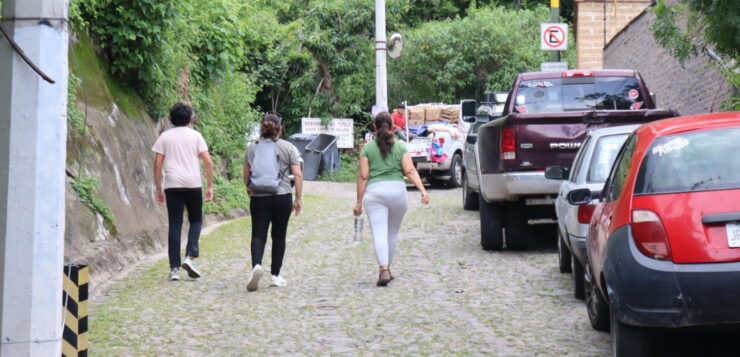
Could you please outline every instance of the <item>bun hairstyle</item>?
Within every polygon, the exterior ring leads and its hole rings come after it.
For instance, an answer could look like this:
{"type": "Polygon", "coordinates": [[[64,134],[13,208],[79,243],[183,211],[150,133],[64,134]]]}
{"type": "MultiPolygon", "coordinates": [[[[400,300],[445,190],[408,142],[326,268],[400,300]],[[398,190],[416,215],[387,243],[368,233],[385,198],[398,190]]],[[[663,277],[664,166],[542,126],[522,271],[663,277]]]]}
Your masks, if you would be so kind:
{"type": "Polygon", "coordinates": [[[376,136],[375,140],[381,152],[382,157],[385,158],[390,152],[393,147],[394,143],[394,136],[391,130],[393,124],[391,116],[388,112],[379,112],[375,118],[374,123],[376,130],[376,136]]]}
{"type": "Polygon", "coordinates": [[[260,128],[260,137],[264,139],[268,139],[277,140],[281,132],[282,126],[281,119],[278,115],[273,112],[266,113],[260,128]]]}

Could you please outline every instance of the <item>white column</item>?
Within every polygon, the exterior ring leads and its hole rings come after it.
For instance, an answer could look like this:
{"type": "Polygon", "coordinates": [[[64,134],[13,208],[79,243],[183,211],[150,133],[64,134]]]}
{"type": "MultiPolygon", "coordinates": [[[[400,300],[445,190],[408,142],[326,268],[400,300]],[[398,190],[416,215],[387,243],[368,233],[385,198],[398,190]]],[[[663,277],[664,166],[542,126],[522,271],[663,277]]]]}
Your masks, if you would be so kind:
{"type": "Polygon", "coordinates": [[[57,83],[51,84],[45,81],[31,69],[11,47],[6,37],[0,39],[0,356],[60,356],[62,328],[62,277],[64,242],[65,204],[66,117],[68,70],[68,41],[67,16],[68,0],[4,0],[2,27],[37,66],[57,83]]]}
{"type": "Polygon", "coordinates": [[[385,4],[385,0],[376,0],[376,10],[375,14],[376,26],[376,40],[375,44],[376,64],[376,106],[385,110],[388,110],[387,99],[387,79],[386,58],[387,54],[386,37],[386,27],[385,4]]]}

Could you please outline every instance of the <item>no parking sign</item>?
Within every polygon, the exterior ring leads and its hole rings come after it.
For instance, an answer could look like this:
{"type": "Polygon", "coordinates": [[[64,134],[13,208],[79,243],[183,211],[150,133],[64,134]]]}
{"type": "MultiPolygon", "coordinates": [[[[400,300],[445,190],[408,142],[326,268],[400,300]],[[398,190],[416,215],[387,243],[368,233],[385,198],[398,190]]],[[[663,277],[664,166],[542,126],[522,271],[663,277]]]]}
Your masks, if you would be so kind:
{"type": "Polygon", "coordinates": [[[541,42],[541,50],[555,50],[559,51],[568,49],[568,27],[566,23],[541,23],[541,32],[540,36],[541,42]]]}

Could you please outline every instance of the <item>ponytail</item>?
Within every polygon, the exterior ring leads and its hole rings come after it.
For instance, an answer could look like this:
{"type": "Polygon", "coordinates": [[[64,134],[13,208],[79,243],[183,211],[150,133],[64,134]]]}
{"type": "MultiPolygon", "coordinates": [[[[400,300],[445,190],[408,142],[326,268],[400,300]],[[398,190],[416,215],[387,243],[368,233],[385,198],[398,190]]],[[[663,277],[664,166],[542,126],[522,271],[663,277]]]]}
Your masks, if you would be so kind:
{"type": "Polygon", "coordinates": [[[374,123],[376,130],[376,142],[381,152],[381,156],[385,159],[387,155],[391,152],[394,144],[394,136],[392,132],[393,123],[390,114],[386,112],[380,112],[375,118],[374,123]]]}

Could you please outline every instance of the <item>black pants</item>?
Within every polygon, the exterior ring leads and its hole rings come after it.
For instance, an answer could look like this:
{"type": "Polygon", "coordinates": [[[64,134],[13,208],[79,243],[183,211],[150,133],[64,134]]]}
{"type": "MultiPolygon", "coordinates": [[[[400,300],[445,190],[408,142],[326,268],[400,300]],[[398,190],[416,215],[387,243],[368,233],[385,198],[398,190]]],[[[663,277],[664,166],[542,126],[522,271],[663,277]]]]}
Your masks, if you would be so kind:
{"type": "Polygon", "coordinates": [[[286,194],[284,195],[279,195],[260,197],[251,197],[250,204],[250,211],[252,222],[252,234],[251,245],[252,267],[256,265],[261,265],[267,239],[268,227],[272,224],[271,232],[272,244],[272,256],[271,275],[279,275],[286,248],[286,238],[287,228],[292,209],[292,194],[286,194]]]}
{"type": "Polygon", "coordinates": [[[189,221],[189,230],[186,251],[186,256],[198,257],[198,242],[202,226],[202,188],[171,188],[165,190],[166,202],[169,220],[168,249],[169,262],[171,268],[180,267],[181,263],[180,251],[181,243],[181,235],[184,213],[183,208],[187,208],[189,221]]]}

